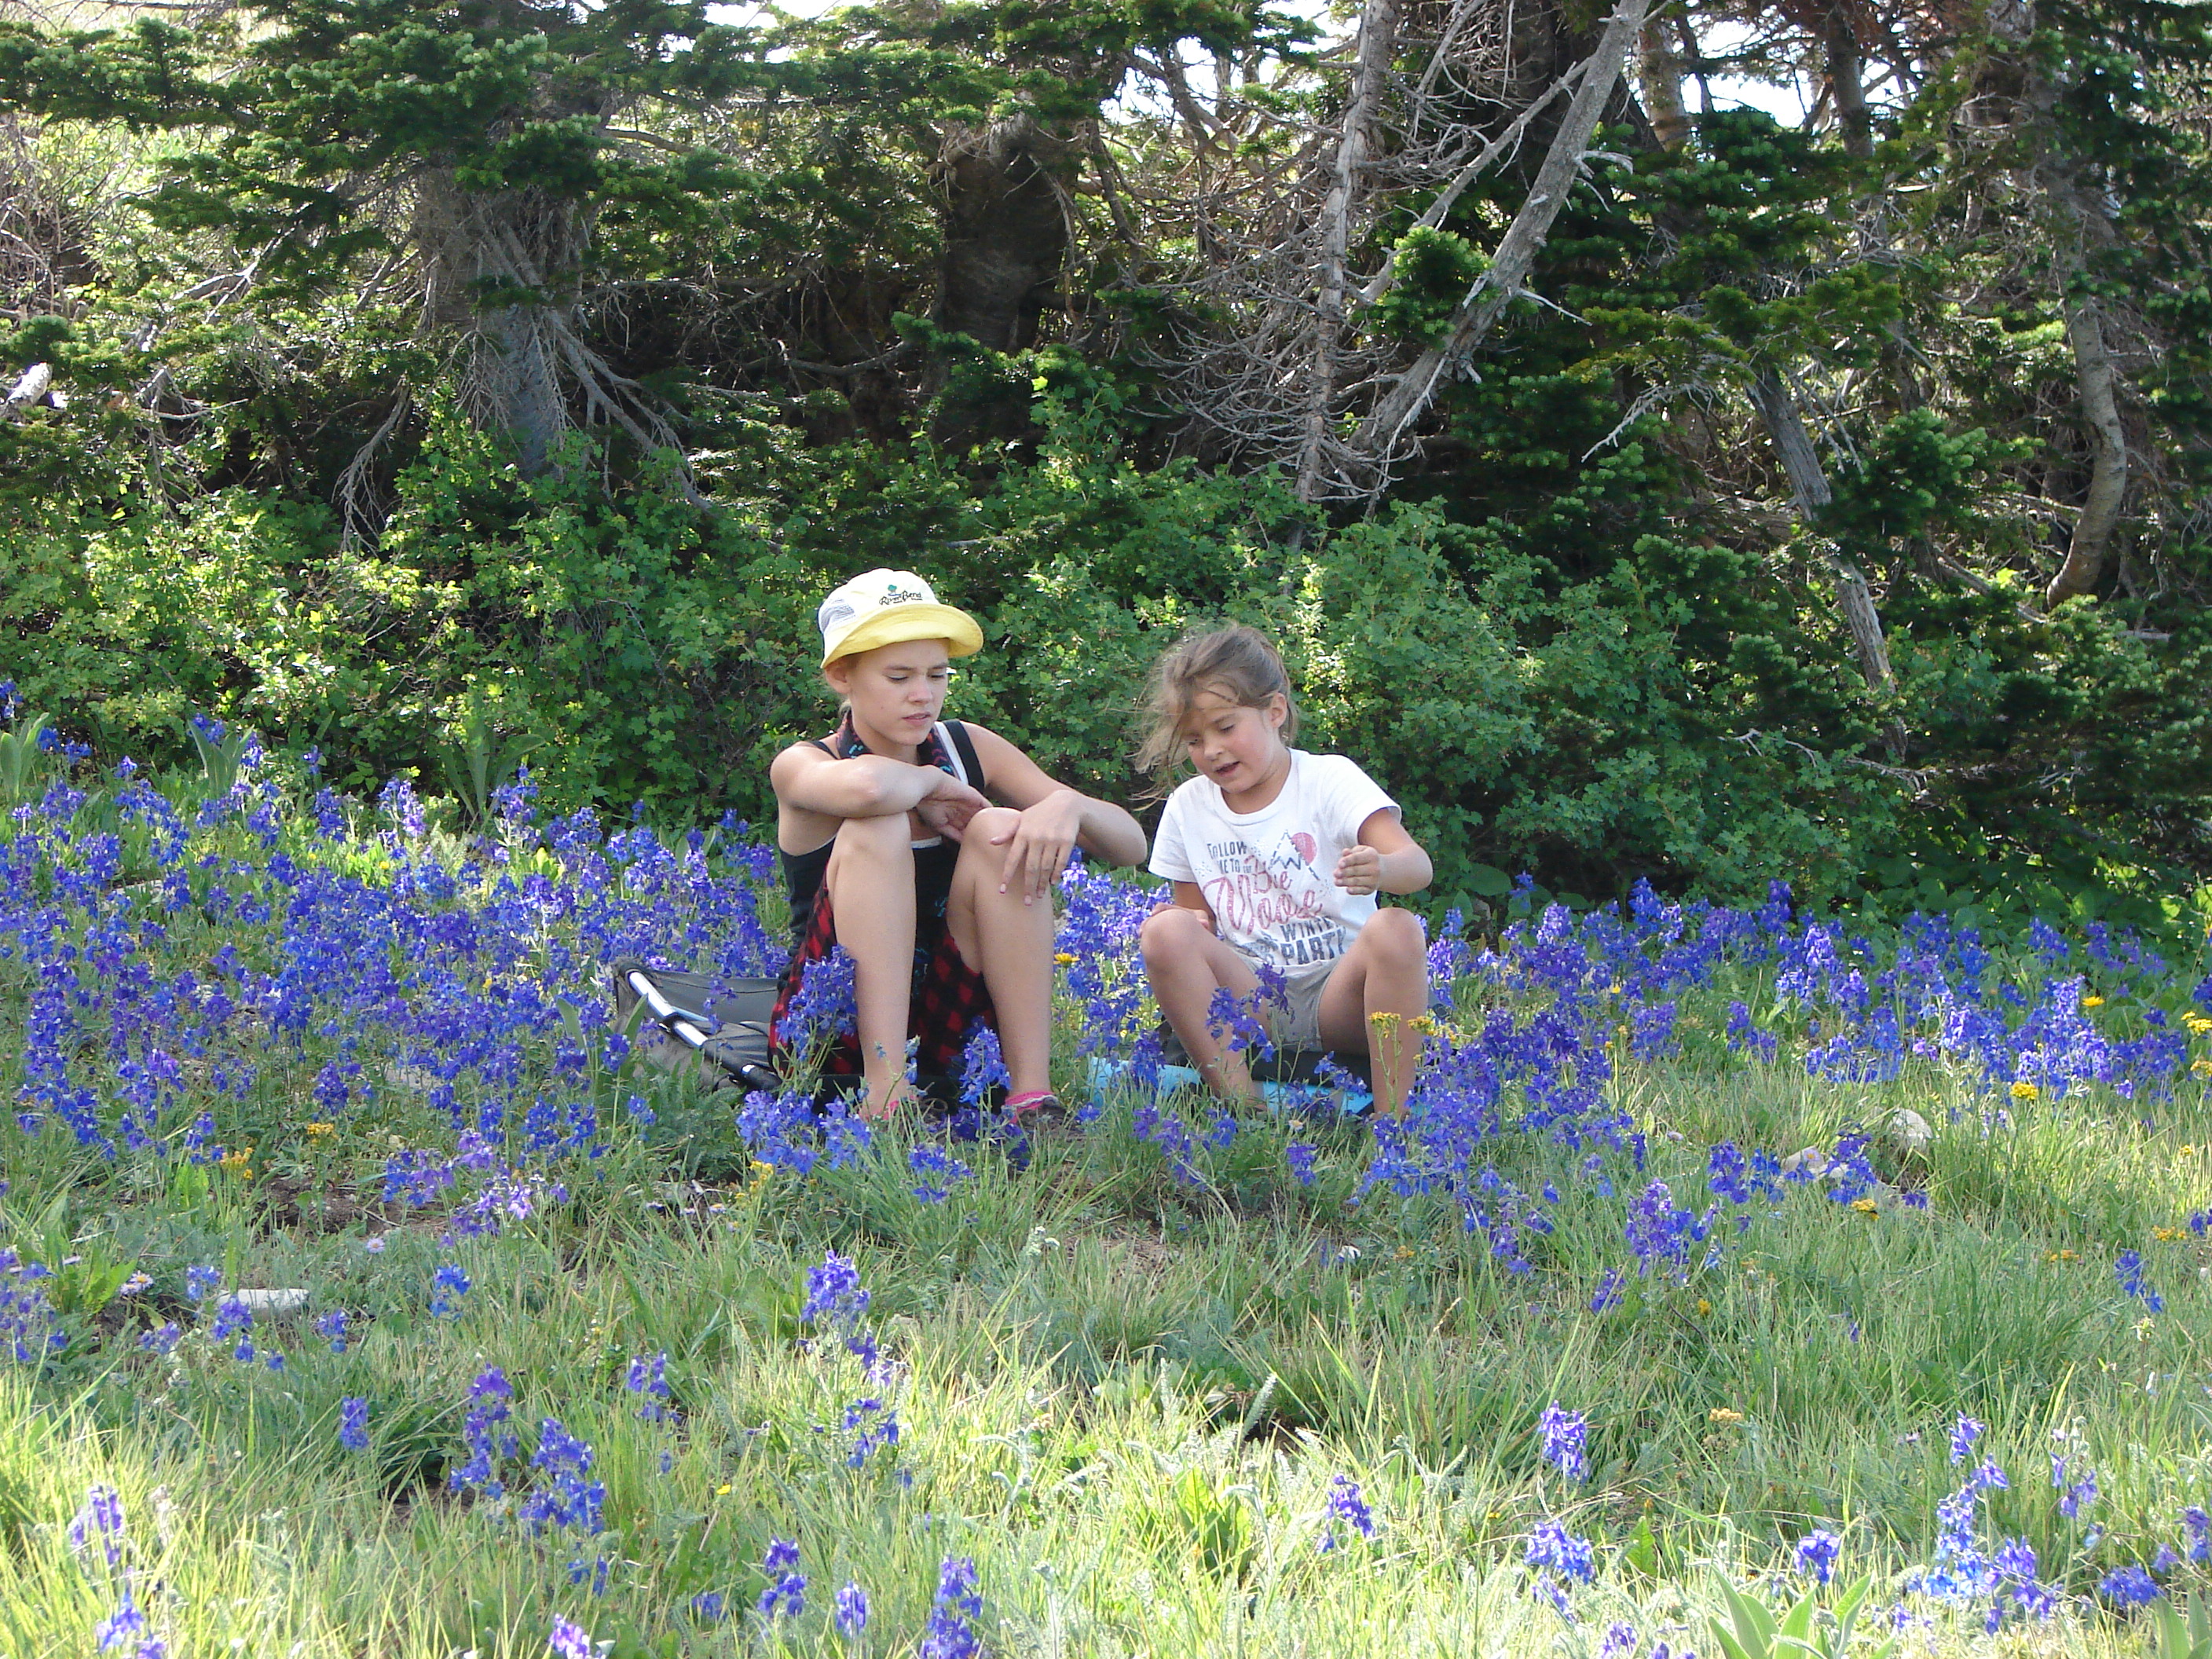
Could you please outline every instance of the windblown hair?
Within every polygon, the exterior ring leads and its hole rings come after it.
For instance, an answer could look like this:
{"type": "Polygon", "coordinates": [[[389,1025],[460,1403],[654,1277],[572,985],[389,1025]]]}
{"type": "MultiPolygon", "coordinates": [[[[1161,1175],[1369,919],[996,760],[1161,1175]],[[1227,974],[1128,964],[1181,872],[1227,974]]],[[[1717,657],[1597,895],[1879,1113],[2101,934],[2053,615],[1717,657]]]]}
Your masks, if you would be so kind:
{"type": "Polygon", "coordinates": [[[1152,674],[1145,708],[1146,732],[1137,754],[1138,765],[1149,775],[1162,775],[1170,771],[1180,753],[1181,729],[1197,694],[1208,691],[1242,707],[1263,708],[1273,694],[1282,694],[1288,711],[1280,735],[1286,744],[1296,739],[1299,718],[1295,696],[1280,654],[1263,634],[1249,626],[1237,625],[1187,635],[1161,657],[1152,674]]]}

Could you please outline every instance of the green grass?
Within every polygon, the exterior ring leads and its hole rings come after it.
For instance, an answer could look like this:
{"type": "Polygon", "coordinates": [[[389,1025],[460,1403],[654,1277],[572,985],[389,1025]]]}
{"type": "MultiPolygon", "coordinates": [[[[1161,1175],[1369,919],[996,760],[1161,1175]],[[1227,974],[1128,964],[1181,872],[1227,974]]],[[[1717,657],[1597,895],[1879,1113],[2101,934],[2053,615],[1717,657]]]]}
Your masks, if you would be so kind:
{"type": "MultiPolygon", "coordinates": [[[[816,1614],[776,1631],[747,1611],[717,1626],[685,1616],[692,1595],[720,1589],[749,1608],[770,1538],[798,1540],[817,1607],[848,1577],[867,1587],[876,1612],[860,1652],[909,1651],[945,1555],[978,1558],[992,1644],[1007,1653],[1578,1653],[1615,1617],[1702,1649],[1718,1584],[1778,1571],[1795,1537],[1825,1524],[1882,1590],[1928,1550],[1955,1414],[1974,1414],[2014,1480],[1991,1512],[2085,1591],[2100,1571],[2178,1540],[2177,1510],[2211,1487],[2204,1245],[2151,1238],[2203,1200],[2212,1115],[2199,1092],[2147,1129],[2130,1111],[2027,1105],[1996,1134],[1934,1073],[1846,1100],[1778,1074],[1658,1069],[1621,1080],[1653,1132],[1651,1171],[1698,1194],[1706,1141],[1728,1133],[1779,1147],[1825,1139],[1838,1118],[1910,1103],[1938,1127],[1926,1149],[1888,1164],[1932,1203],[1871,1216],[1802,1193],[1685,1284],[1645,1281],[1603,1316],[1587,1310],[1592,1285],[1622,1255],[1617,1206],[1569,1200],[1534,1273],[1512,1277],[1418,1202],[1345,1200],[1365,1147],[1352,1133],[1328,1141],[1311,1192],[1282,1172],[1282,1126],[1249,1125],[1207,1188],[1177,1186],[1128,1131],[1125,1101],[1087,1138],[1047,1146],[1026,1173],[970,1150],[976,1174],[941,1206],[913,1199],[895,1148],[828,1176],[695,1183],[676,1158],[629,1138],[540,1217],[442,1253],[436,1215],[404,1219],[368,1255],[363,1223],[271,1224],[266,1173],[216,1172],[202,1194],[144,1190],[40,1139],[12,1143],[10,1237],[62,1193],[80,1254],[140,1265],[170,1294],[189,1261],[227,1262],[241,1285],[311,1286],[317,1304],[368,1316],[350,1352],[330,1356],[300,1322],[257,1334],[289,1355],[282,1375],[235,1362],[197,1334],[161,1358],[117,1338],[50,1366],[0,1371],[0,1653],[78,1654],[110,1605],[71,1557],[62,1528],[95,1481],[118,1487],[173,1653],[537,1654],[558,1610],[626,1654],[843,1650],[816,1614]],[[553,1414],[595,1446],[616,1565],[603,1598],[568,1583],[568,1549],[447,1492],[470,1378],[493,1364],[515,1381],[520,1423],[553,1414]],[[803,1274],[830,1249],[858,1262],[894,1377],[871,1384],[852,1357],[798,1341],[803,1274]],[[1571,1628],[1527,1594],[1520,1541],[1547,1512],[1600,1542],[1603,1570],[1571,1628]],[[2072,1432],[2102,1479],[2106,1539],[2085,1559],[2045,1479],[2053,1429],[2072,1432]],[[1533,1424],[1553,1399],[1589,1411],[1593,1480],[1569,1489],[1540,1463],[1533,1424]],[[855,1472],[835,1430],[851,1400],[872,1392],[896,1408],[901,1443],[855,1472]],[[1317,1549],[1330,1480],[1359,1479],[1384,1526],[1376,1540],[1317,1549]],[[681,1421],[641,1422],[621,1382],[629,1354],[665,1350],[681,1421]],[[422,1311],[428,1274],[450,1253],[476,1282],[457,1319],[422,1311]],[[2143,1248],[2163,1315],[2120,1293],[2110,1262],[2118,1243],[2143,1248]],[[333,1438],[342,1395],[370,1400],[373,1449],[349,1455],[333,1438]]],[[[2002,1651],[2141,1651],[2105,1614],[2081,1611],[1996,1644],[2002,1651]]],[[[385,1126],[352,1125],[313,1157],[334,1192],[380,1161],[385,1126]]],[[[1500,1172],[1528,1188],[1576,1177],[1569,1154],[1509,1138],[1497,1146],[1500,1172]]],[[[1948,1652],[1979,1640],[1941,1623],[1925,1639],[1948,1652]]]]}

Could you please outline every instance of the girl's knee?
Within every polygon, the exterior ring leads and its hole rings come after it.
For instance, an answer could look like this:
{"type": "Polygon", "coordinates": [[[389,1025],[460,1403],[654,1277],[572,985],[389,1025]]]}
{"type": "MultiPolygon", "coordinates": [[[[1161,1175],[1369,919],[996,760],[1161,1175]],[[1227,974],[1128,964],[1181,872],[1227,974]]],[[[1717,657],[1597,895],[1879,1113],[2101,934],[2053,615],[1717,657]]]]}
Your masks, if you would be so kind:
{"type": "Polygon", "coordinates": [[[890,851],[907,852],[911,845],[907,818],[902,813],[846,819],[838,829],[832,860],[854,854],[878,855],[890,851]]]}
{"type": "Polygon", "coordinates": [[[1407,908],[1393,907],[1381,908],[1362,927],[1359,940],[1387,960],[1425,962],[1427,948],[1425,927],[1419,915],[1407,908]]]}
{"type": "Polygon", "coordinates": [[[911,866],[912,852],[905,815],[900,814],[846,820],[840,827],[823,879],[834,889],[857,866],[911,866]]]}
{"type": "Polygon", "coordinates": [[[1010,843],[1000,843],[997,839],[1019,828],[1020,814],[1012,809],[994,806],[977,811],[961,832],[961,856],[964,859],[981,858],[995,861],[1003,860],[1010,843]]]}
{"type": "Polygon", "coordinates": [[[1168,907],[1154,912],[1140,926],[1139,936],[1140,952],[1148,964],[1177,957],[1199,948],[1199,943],[1206,932],[1200,918],[1192,910],[1180,907],[1168,907]]]}

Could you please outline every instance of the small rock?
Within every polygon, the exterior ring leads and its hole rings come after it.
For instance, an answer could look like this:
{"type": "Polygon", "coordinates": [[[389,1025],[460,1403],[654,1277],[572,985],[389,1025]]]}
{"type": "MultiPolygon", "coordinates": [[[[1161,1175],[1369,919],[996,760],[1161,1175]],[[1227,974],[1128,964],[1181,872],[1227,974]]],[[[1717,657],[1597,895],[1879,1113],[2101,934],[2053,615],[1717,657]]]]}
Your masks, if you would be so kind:
{"type": "Polygon", "coordinates": [[[1932,1128],[1925,1118],[1911,1109],[1900,1108],[1891,1115],[1888,1124],[1890,1135],[1902,1149],[1910,1152],[1923,1149],[1932,1140],[1932,1128]]]}
{"type": "Polygon", "coordinates": [[[309,1304],[310,1291],[304,1288],[283,1289],[243,1289],[236,1292],[237,1300],[258,1318],[278,1318],[304,1311],[309,1304]]]}
{"type": "Polygon", "coordinates": [[[1819,1146],[1808,1146],[1785,1157],[1780,1162],[1780,1169],[1785,1176],[1802,1173],[1809,1176],[1817,1176],[1826,1170],[1828,1164],[1827,1154],[1819,1146]]]}

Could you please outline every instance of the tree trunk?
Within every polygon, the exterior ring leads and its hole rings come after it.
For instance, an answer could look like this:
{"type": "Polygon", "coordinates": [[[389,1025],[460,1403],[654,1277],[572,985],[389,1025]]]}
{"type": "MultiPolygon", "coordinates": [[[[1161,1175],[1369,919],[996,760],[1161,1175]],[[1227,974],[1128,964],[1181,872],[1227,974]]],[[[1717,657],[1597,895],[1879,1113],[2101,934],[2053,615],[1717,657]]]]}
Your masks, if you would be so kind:
{"type": "Polygon", "coordinates": [[[1063,165],[1070,145],[1024,112],[977,129],[958,129],[947,137],[935,169],[944,239],[933,321],[997,351],[1023,350],[1034,343],[1042,314],[1063,273],[1068,249],[1067,221],[1052,175],[1063,165]]]}
{"type": "Polygon", "coordinates": [[[1847,0],[1832,0],[1823,22],[1826,69],[1837,114],[1838,134],[1844,151],[1856,159],[1870,160],[1874,153],[1870,114],[1866,101],[1863,81],[1863,61],[1855,22],[1847,0]]]}
{"type": "Polygon", "coordinates": [[[2091,477],[2062,566],[2048,585],[2043,599],[2045,610],[2094,589],[2124,502],[2129,469],[2125,434],[2117,401],[2116,376],[2098,299],[2078,287],[2095,251],[2110,247],[2116,234],[2101,205],[2084,187],[2069,157],[2057,150],[2053,130],[2058,88],[2039,69],[2032,76],[2022,101],[2045,133],[2034,173],[2049,208],[2061,308],[2074,365],[2081,416],[2091,440],[2091,477]]]}
{"type": "Polygon", "coordinates": [[[2044,605],[2048,611],[2070,597],[2091,592],[2101,574],[2106,552],[2118,522],[2127,486],[2128,462],[2124,430],[2117,403],[2114,369],[2106,341],[2100,309],[2094,297],[2068,298],[2064,308],[2068,339],[2075,365],[2078,396],[2093,448],[2092,471],[2087,496],[2070,537],[2066,559],[2046,588],[2044,605]]]}
{"type": "Polygon", "coordinates": [[[1683,60],[1669,42],[1666,21],[1648,16],[1638,33],[1636,61],[1636,76],[1642,101],[1657,142],[1668,150],[1679,150],[1686,141],[1692,126],[1682,96],[1683,60]]]}
{"type": "Polygon", "coordinates": [[[1489,269],[1477,281],[1455,312],[1452,326],[1444,342],[1426,350],[1393,383],[1358,431],[1354,449],[1373,470],[1373,489],[1386,481],[1389,459],[1407,428],[1428,406],[1448,368],[1462,363],[1479,345],[1525,283],[1582,166],[1592,133],[1617,87],[1631,44],[1642,27],[1648,0],[1619,0],[1583,73],[1577,94],[1555,133],[1528,196],[1499,244],[1489,269]]]}
{"type": "Polygon", "coordinates": [[[562,367],[575,336],[577,277],[590,242],[590,221],[575,201],[530,189],[480,191],[462,187],[448,169],[431,169],[418,179],[413,229],[425,263],[424,319],[432,329],[460,336],[468,349],[464,380],[473,418],[512,437],[526,476],[544,471],[554,446],[570,422],[562,392],[562,367]]]}
{"type": "MultiPolygon", "coordinates": [[[[1790,390],[1776,370],[1762,368],[1751,382],[1750,397],[1787,475],[1801,521],[1810,530],[1833,499],[1825,470],[1790,390]]],[[[1839,548],[1830,555],[1837,581],[1838,603],[1869,686],[1879,692],[1893,689],[1893,678],[1880,618],[1864,574],[1839,548]]]]}
{"type": "Polygon", "coordinates": [[[1314,358],[1304,430],[1298,457],[1296,486],[1300,499],[1310,502],[1318,498],[1328,464],[1337,390],[1338,366],[1346,313],[1347,267],[1353,227],[1369,163],[1374,149],[1395,44],[1396,0],[1365,0],[1359,21],[1356,66],[1345,111],[1328,192],[1322,206],[1314,358]]]}

